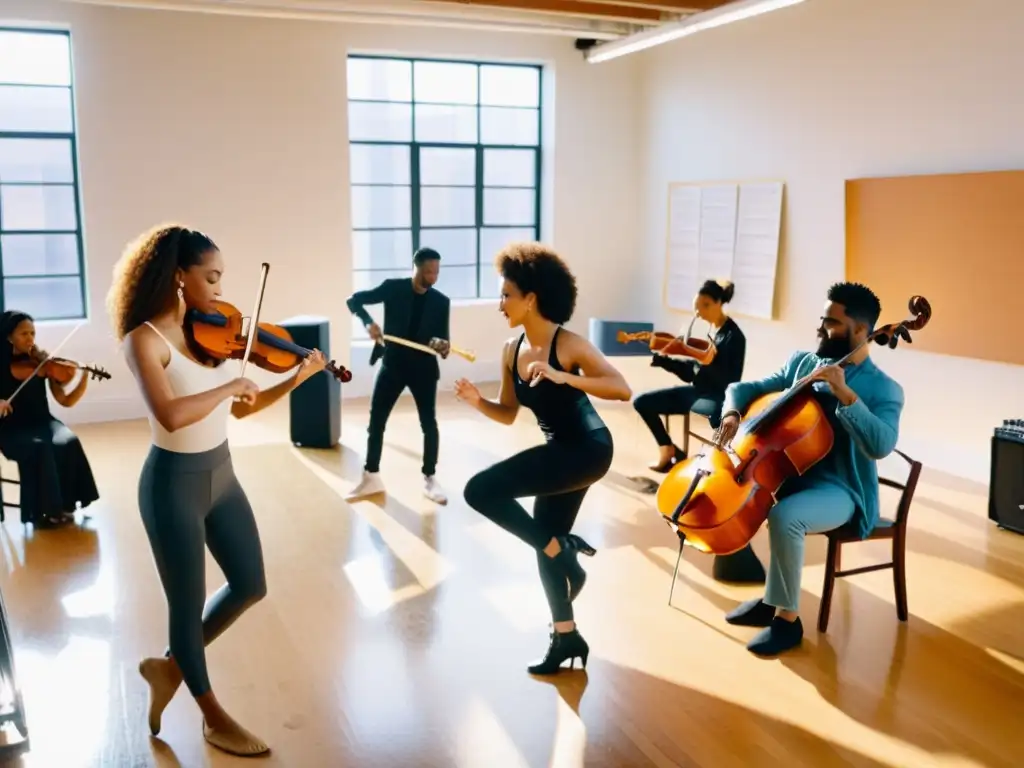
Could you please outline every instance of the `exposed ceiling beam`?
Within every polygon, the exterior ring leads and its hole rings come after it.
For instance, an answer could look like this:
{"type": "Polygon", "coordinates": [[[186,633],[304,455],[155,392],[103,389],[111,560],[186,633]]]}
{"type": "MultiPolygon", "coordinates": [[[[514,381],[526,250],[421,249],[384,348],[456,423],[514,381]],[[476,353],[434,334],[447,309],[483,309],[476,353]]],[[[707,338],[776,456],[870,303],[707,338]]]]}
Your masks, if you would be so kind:
{"type": "Polygon", "coordinates": [[[658,10],[679,14],[695,13],[712,9],[727,3],[730,0],[589,0],[600,4],[615,5],[658,10]]]}
{"type": "Polygon", "coordinates": [[[424,0],[423,5],[427,6],[435,4],[456,4],[462,6],[473,6],[501,8],[553,15],[610,20],[650,25],[658,24],[666,18],[666,14],[659,10],[626,3],[597,2],[572,0],[424,0]]]}
{"type": "Polygon", "coordinates": [[[622,38],[595,46],[587,51],[586,58],[591,63],[599,63],[644,50],[713,28],[740,21],[801,3],[806,0],[736,0],[717,8],[685,17],[681,21],[672,22],[622,38]]]}
{"type": "Polygon", "coordinates": [[[617,39],[635,30],[636,26],[611,20],[601,21],[565,16],[547,16],[500,8],[469,8],[447,3],[436,3],[435,8],[449,9],[444,11],[435,10],[423,2],[407,0],[249,0],[66,0],[83,4],[153,10],[197,12],[218,15],[372,24],[430,27],[548,35],[605,40],[617,39]]]}

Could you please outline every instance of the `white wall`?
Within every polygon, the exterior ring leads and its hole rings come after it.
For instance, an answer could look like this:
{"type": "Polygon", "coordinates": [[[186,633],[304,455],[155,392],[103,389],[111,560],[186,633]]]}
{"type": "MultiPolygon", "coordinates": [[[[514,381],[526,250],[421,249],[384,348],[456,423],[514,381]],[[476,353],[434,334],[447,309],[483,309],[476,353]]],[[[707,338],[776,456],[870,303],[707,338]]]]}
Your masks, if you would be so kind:
{"type": "MultiPolygon", "coordinates": [[[[794,348],[811,349],[827,285],[844,276],[844,179],[866,176],[1024,168],[1024,95],[1020,73],[1024,71],[1024,4],[1017,0],[811,0],[805,4],[672,43],[643,54],[642,145],[644,151],[642,264],[633,287],[634,313],[650,318],[650,304],[658,303],[665,255],[666,185],[672,181],[779,177],[788,183],[778,288],[777,321],[741,320],[749,341],[745,379],[764,375],[780,365],[794,348]]],[[[900,444],[931,466],[987,481],[991,430],[1005,418],[1024,418],[1024,367],[874,347],[875,360],[903,384],[907,398],[900,444]]],[[[980,333],[1003,335],[1006,344],[1022,344],[1019,328],[986,327],[984,306],[966,304],[935,309],[959,314],[980,333]]],[[[993,301],[1017,300],[1023,286],[993,286],[993,301]]],[[[906,305],[883,307],[883,323],[904,318],[906,305]]],[[[659,321],[674,329],[682,319],[660,309],[659,321]]],[[[975,268],[970,254],[964,254],[964,270],[975,268]]]]}
{"type": "MultiPolygon", "coordinates": [[[[58,414],[69,422],[141,416],[141,400],[112,338],[104,304],[112,267],[127,240],[158,221],[176,219],[211,233],[229,260],[224,297],[249,313],[262,260],[272,263],[262,318],[273,321],[300,314],[325,314],[332,322],[331,356],[354,370],[355,380],[342,389],[345,396],[368,394],[374,371],[367,369],[368,349],[349,350],[351,327],[344,301],[351,289],[346,86],[345,61],[349,51],[533,61],[547,65],[548,169],[543,206],[545,235],[570,261],[578,275],[582,298],[574,326],[585,330],[587,316],[628,305],[613,268],[624,253],[632,253],[639,236],[636,203],[639,154],[635,59],[599,69],[585,63],[569,38],[259,19],[113,8],[43,0],[0,0],[0,21],[46,21],[71,28],[74,59],[90,318],[63,354],[107,366],[114,379],[95,383],[75,411],[58,414]]],[[[467,372],[480,379],[493,378],[502,341],[511,334],[492,302],[475,302],[452,310],[453,344],[476,350],[480,358],[472,368],[454,358],[443,366],[446,382],[467,372]]],[[[41,327],[41,345],[55,345],[71,326],[58,324],[41,327]]]]}

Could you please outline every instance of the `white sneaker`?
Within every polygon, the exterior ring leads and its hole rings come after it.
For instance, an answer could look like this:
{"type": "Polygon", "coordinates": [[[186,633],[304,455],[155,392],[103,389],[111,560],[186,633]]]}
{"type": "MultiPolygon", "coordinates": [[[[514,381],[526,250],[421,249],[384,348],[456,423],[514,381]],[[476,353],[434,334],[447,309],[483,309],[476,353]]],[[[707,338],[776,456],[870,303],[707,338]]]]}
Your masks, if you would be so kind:
{"type": "Polygon", "coordinates": [[[385,492],[385,487],[379,473],[372,473],[364,471],[362,479],[358,485],[346,495],[345,500],[350,501],[360,499],[385,492]]]}
{"type": "Polygon", "coordinates": [[[433,502],[440,504],[447,504],[447,496],[439,484],[433,476],[424,477],[424,495],[433,502]]]}

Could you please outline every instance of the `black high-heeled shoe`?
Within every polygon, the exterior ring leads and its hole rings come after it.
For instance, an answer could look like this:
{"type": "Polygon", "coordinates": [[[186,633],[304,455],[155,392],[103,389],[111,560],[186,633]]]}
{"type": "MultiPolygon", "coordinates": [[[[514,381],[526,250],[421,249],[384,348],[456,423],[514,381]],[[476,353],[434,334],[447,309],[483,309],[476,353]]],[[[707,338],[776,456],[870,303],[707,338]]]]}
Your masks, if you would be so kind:
{"type": "Polygon", "coordinates": [[[550,635],[550,643],[546,654],[542,660],[528,667],[528,672],[537,675],[552,675],[564,670],[560,665],[567,659],[571,660],[570,669],[575,669],[575,659],[580,658],[582,668],[585,670],[589,653],[589,646],[576,628],[569,632],[561,633],[553,630],[550,635]]]}
{"type": "Polygon", "coordinates": [[[572,533],[556,537],[561,549],[553,560],[561,569],[567,578],[569,593],[568,597],[570,602],[574,601],[585,585],[587,574],[578,561],[577,554],[581,553],[589,557],[596,555],[596,550],[579,536],[572,533]]]}

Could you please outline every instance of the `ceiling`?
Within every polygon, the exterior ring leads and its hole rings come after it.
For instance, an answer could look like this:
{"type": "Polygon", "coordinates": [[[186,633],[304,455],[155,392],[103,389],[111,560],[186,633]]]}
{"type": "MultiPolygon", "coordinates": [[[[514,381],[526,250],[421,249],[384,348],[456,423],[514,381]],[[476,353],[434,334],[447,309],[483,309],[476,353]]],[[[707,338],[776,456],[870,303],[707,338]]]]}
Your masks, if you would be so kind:
{"type": "Polygon", "coordinates": [[[87,4],[173,10],[190,10],[208,13],[306,19],[355,23],[376,23],[463,28],[500,31],[542,33],[597,40],[613,40],[697,13],[727,4],[729,0],[71,0],[87,4]]]}

